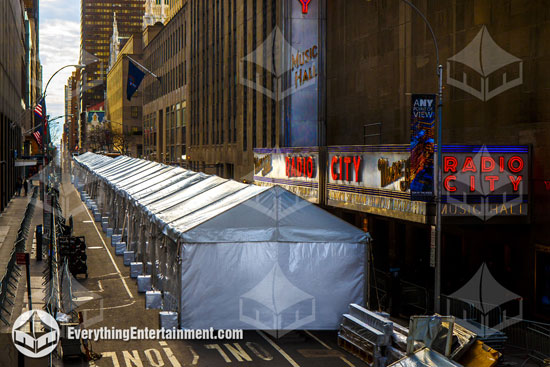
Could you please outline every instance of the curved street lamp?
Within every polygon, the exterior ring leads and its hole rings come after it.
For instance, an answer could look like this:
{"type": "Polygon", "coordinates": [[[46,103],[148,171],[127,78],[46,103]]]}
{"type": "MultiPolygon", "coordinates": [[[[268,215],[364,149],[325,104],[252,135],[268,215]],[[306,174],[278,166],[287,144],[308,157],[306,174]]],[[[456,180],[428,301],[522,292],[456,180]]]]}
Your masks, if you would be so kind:
{"type": "Polygon", "coordinates": [[[55,75],[59,73],[62,70],[69,67],[74,67],[78,69],[81,69],[86,67],[86,65],[84,64],[70,64],[64,66],[59,69],[51,76],[47,82],[43,92],[40,98],[44,98],[46,96],[46,92],[49,85],[49,84],[55,75]]]}

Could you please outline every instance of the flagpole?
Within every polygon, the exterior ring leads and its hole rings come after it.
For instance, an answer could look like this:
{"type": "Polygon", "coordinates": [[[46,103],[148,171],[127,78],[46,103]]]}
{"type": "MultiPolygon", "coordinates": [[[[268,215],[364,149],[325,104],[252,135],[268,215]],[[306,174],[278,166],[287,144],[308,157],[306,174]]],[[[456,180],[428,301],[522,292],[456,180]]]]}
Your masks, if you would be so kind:
{"type": "Polygon", "coordinates": [[[122,55],[126,57],[146,72],[154,77],[158,80],[160,81],[160,77],[155,74],[144,66],[126,54],[122,55]]]}

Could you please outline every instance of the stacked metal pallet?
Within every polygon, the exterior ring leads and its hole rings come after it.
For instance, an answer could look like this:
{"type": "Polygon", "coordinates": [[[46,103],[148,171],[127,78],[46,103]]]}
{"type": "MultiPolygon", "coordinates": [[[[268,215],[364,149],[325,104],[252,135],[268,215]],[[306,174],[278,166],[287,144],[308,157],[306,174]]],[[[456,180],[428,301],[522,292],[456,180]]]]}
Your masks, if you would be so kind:
{"type": "Polygon", "coordinates": [[[386,352],[387,348],[392,346],[392,335],[394,331],[394,323],[385,318],[356,304],[349,305],[349,313],[343,315],[338,336],[338,342],[339,346],[360,358],[371,367],[381,367],[386,366],[387,361],[386,352]]]}

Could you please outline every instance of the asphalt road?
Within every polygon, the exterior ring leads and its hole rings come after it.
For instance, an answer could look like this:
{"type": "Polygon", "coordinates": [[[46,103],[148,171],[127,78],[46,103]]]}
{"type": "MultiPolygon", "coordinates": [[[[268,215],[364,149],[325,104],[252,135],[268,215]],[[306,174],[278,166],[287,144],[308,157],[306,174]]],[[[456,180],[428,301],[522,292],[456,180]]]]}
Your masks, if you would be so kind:
{"type": "MultiPolygon", "coordinates": [[[[102,354],[101,359],[88,363],[79,358],[66,359],[55,364],[61,366],[99,366],[103,367],[160,366],[172,367],[189,366],[290,366],[294,367],[303,366],[335,367],[342,366],[366,366],[363,362],[336,346],[336,332],[305,331],[293,332],[279,338],[273,337],[262,331],[245,331],[243,339],[237,340],[134,340],[127,341],[113,340],[101,340],[91,343],[93,351],[102,354]]],[[[116,256],[108,238],[103,233],[100,226],[93,222],[91,214],[81,201],[78,193],[65,175],[63,184],[60,191],[62,199],[61,205],[66,219],[72,214],[74,222],[74,235],[86,237],[88,260],[88,279],[81,275],[73,282],[74,296],[78,302],[78,310],[84,313],[87,329],[96,329],[102,327],[125,329],[133,327],[155,329],[159,327],[159,310],[145,310],[145,296],[138,293],[135,280],[129,277],[129,268],[123,265],[122,257],[116,256]]]]}

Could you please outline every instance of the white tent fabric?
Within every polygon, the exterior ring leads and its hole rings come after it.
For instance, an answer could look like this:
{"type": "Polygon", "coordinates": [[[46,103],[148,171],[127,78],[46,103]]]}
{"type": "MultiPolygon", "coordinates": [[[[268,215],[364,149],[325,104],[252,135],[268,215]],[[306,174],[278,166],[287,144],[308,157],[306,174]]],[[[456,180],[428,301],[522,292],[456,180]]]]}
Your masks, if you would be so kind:
{"type": "Polygon", "coordinates": [[[107,158],[90,153],[75,157],[74,177],[77,187],[86,189],[97,200],[101,211],[111,217],[109,225],[123,235],[123,239],[144,265],[144,271],[152,275],[154,286],[163,291],[164,309],[177,310],[180,316],[180,326],[186,328],[230,328],[283,330],[296,329],[337,329],[340,318],[350,303],[363,303],[365,252],[369,235],[303,199],[277,186],[269,188],[251,185],[161,164],[127,157],[107,158]]]}

